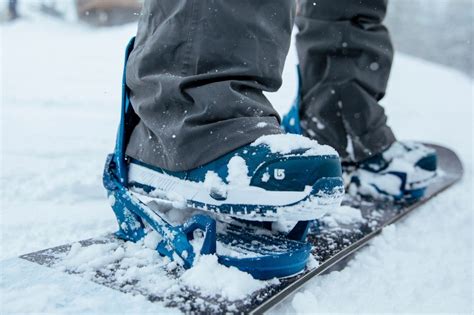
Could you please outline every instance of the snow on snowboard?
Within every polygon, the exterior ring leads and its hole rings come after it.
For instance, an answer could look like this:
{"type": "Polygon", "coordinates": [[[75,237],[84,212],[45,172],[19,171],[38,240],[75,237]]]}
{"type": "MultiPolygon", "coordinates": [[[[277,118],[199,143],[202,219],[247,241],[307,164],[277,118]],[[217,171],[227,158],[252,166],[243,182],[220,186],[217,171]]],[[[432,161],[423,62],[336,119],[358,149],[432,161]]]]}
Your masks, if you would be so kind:
{"type": "MultiPolygon", "coordinates": [[[[366,197],[346,195],[342,207],[311,225],[308,235],[308,240],[312,246],[312,256],[303,272],[290,277],[263,281],[257,280],[233,267],[229,268],[219,264],[215,255],[205,255],[198,257],[194,266],[187,270],[177,263],[159,255],[152,247],[157,245],[156,235],[151,233],[137,243],[121,241],[114,235],[108,235],[27,254],[20,257],[31,262],[46,266],[58,271],[83,277],[97,283],[125,293],[144,296],[151,302],[160,302],[168,307],[178,309],[184,312],[210,312],[263,313],[279,303],[309,280],[316,276],[334,269],[341,269],[357,250],[368,244],[371,239],[380,233],[384,227],[397,221],[458,181],[462,177],[463,171],[462,165],[456,154],[447,148],[435,145],[429,145],[437,150],[439,168],[438,176],[428,189],[424,198],[415,202],[396,202],[385,200],[376,200],[366,197]]],[[[232,233],[233,225],[226,225],[227,232],[232,233]]]]}

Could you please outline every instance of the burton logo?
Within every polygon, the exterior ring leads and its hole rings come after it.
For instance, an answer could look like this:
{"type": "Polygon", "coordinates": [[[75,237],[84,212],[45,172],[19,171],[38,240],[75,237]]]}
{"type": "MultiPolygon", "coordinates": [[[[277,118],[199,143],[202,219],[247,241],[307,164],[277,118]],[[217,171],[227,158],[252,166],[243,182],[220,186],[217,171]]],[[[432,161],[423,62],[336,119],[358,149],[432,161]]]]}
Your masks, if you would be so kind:
{"type": "Polygon", "coordinates": [[[277,180],[283,180],[285,177],[285,169],[275,169],[274,172],[274,178],[277,180]]]}

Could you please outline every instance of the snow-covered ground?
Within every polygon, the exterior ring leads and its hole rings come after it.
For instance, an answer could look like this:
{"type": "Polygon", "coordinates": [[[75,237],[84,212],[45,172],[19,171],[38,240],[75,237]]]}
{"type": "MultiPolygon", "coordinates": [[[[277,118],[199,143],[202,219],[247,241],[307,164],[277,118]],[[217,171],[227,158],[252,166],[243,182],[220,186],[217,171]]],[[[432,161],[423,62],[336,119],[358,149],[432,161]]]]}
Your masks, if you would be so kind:
{"type": "MultiPolygon", "coordinates": [[[[135,31],[134,25],[98,30],[82,26],[34,18],[10,25],[2,25],[0,29],[1,79],[1,112],[0,225],[1,235],[0,260],[11,258],[21,254],[114,231],[116,224],[101,184],[101,173],[106,154],[112,150],[119,116],[120,88],[124,46],[135,31]]],[[[277,312],[359,312],[473,312],[473,218],[472,214],[473,84],[469,78],[452,70],[399,54],[396,59],[387,97],[384,101],[389,117],[389,121],[399,138],[437,142],[454,148],[465,162],[466,174],[462,183],[416,212],[401,223],[389,228],[367,248],[361,251],[345,270],[315,279],[283,304],[277,312]]],[[[139,298],[127,296],[90,284],[90,291],[73,300],[73,293],[84,291],[85,283],[69,283],[67,276],[60,280],[70,288],[65,293],[53,285],[29,287],[29,281],[51,279],[52,272],[39,275],[26,263],[19,265],[11,262],[0,265],[0,312],[93,312],[119,310],[123,312],[156,312],[159,308],[139,298]],[[114,304],[92,298],[96,293],[114,304]],[[16,278],[18,282],[13,286],[10,281],[16,278]]],[[[284,113],[294,97],[296,53],[291,49],[284,75],[285,84],[279,92],[269,96],[279,111],[284,113]]]]}

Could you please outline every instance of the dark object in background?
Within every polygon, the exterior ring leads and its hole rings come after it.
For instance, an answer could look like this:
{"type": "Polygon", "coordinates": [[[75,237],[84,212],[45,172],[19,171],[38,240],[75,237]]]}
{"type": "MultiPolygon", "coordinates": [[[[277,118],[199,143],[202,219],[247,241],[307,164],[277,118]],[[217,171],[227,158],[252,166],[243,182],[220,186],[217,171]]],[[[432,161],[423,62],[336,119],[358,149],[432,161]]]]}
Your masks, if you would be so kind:
{"type": "Polygon", "coordinates": [[[9,0],[8,11],[8,16],[9,20],[14,20],[18,18],[19,17],[17,9],[17,0],[9,0]]]}
{"type": "Polygon", "coordinates": [[[142,0],[75,0],[69,3],[71,4],[65,6],[63,0],[52,0],[48,1],[39,1],[39,8],[42,13],[55,18],[64,19],[68,19],[71,15],[76,16],[78,20],[96,27],[121,25],[124,24],[137,21],[142,7],[142,0]]]}
{"type": "Polygon", "coordinates": [[[141,1],[137,0],[76,0],[77,12],[79,19],[87,23],[97,26],[110,26],[123,24],[136,21],[138,18],[142,6],[141,1]]]}

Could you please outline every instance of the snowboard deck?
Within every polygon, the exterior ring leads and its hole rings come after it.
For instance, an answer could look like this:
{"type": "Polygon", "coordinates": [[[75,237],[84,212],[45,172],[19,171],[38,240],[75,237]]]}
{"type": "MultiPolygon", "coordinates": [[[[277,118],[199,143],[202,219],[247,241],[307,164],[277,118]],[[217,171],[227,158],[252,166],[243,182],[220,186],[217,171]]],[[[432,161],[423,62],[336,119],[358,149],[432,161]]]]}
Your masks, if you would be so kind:
{"type": "MultiPolygon", "coordinates": [[[[167,295],[156,295],[149,290],[149,286],[140,286],[140,282],[134,281],[126,283],[117,280],[116,274],[119,270],[113,268],[107,272],[99,270],[89,279],[94,282],[130,294],[145,296],[150,302],[159,302],[170,308],[175,308],[187,313],[201,312],[212,313],[239,313],[262,314],[281,302],[314,277],[338,269],[342,269],[353,255],[361,248],[368,244],[370,240],[382,232],[383,228],[398,221],[415,209],[426,203],[461,179],[463,174],[462,163],[454,152],[444,147],[430,144],[437,151],[438,157],[439,175],[427,190],[425,197],[419,201],[403,203],[358,196],[346,196],[343,205],[359,209],[364,220],[355,223],[327,224],[322,223],[312,226],[308,238],[313,247],[312,255],[319,264],[315,267],[308,267],[305,271],[292,277],[280,279],[278,284],[270,284],[241,300],[231,301],[220,296],[210,296],[184,286],[167,295]]],[[[37,264],[53,268],[64,258],[71,249],[72,244],[60,246],[24,255],[21,258],[37,264]]],[[[107,244],[111,243],[125,246],[125,242],[111,234],[103,237],[86,240],[79,242],[84,248],[95,244],[107,244]]],[[[183,270],[178,268],[165,273],[171,279],[178,279],[183,270]]],[[[80,272],[65,271],[69,273],[81,275],[80,272]]],[[[119,262],[115,265],[120,266],[119,262]]]]}

